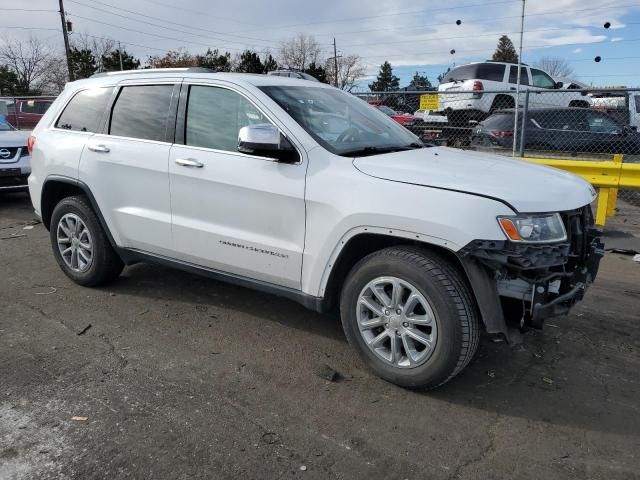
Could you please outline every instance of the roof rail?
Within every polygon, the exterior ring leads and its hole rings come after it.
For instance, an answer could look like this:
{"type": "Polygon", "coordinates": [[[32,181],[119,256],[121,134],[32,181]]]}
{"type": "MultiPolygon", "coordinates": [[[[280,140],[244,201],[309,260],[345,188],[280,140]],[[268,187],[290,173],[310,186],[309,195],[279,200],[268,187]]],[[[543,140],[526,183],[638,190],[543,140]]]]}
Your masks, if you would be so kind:
{"type": "Polygon", "coordinates": [[[91,78],[98,77],[111,76],[129,74],[170,73],[215,73],[215,71],[211,69],[202,67],[180,67],[178,68],[152,68],[132,70],[114,71],[97,73],[92,75],[91,78]]]}
{"type": "MultiPolygon", "coordinates": [[[[477,62],[480,63],[502,63],[514,65],[517,65],[517,62],[507,62],[499,60],[488,59],[484,61],[486,62],[477,62]]],[[[524,63],[520,63],[521,66],[528,66],[528,64],[524,63]]]]}

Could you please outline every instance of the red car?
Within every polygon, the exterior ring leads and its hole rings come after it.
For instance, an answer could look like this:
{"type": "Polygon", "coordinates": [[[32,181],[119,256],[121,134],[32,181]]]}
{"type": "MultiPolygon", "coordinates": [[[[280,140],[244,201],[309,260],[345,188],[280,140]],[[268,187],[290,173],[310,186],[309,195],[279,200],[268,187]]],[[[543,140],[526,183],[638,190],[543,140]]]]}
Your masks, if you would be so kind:
{"type": "Polygon", "coordinates": [[[400,113],[384,105],[379,105],[371,104],[376,108],[377,108],[384,113],[400,124],[406,127],[412,126],[416,123],[417,117],[408,113],[400,113]]]}
{"type": "Polygon", "coordinates": [[[0,114],[4,114],[8,123],[18,129],[33,129],[53,102],[54,100],[50,98],[31,98],[33,99],[0,100],[6,104],[0,106],[0,114]]]}

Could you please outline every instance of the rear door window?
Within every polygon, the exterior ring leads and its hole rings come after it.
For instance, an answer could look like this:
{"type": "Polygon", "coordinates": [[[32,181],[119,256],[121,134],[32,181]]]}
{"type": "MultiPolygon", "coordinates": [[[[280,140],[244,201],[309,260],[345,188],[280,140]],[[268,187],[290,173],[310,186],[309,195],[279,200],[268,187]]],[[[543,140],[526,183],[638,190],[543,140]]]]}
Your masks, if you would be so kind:
{"type": "Polygon", "coordinates": [[[637,114],[638,113],[640,113],[640,95],[635,95],[634,97],[635,101],[635,106],[637,114]]]}
{"type": "Polygon", "coordinates": [[[92,132],[97,132],[100,127],[100,122],[103,117],[104,113],[113,91],[113,87],[104,87],[85,90],[78,92],[67,105],[55,124],[56,128],[75,131],[92,132]]]}
{"type": "Polygon", "coordinates": [[[173,85],[169,84],[158,85],[124,86],[120,92],[112,110],[109,128],[109,134],[119,136],[158,141],[165,141],[167,125],[173,89],[173,85]]]}
{"type": "MultiPolygon", "coordinates": [[[[509,83],[512,84],[517,84],[517,66],[510,66],[509,83]]],[[[520,85],[529,85],[529,80],[527,71],[526,67],[521,67],[521,72],[520,85]]]]}

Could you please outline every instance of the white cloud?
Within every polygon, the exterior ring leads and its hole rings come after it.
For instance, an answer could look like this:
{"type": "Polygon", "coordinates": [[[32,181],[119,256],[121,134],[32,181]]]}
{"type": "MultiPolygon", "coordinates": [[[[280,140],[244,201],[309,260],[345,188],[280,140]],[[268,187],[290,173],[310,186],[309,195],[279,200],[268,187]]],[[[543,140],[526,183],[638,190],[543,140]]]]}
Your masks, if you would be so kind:
{"type": "Polygon", "coordinates": [[[581,48],[577,48],[573,50],[572,53],[577,54],[582,52],[584,50],[581,48]]]}
{"type": "Polygon", "coordinates": [[[623,40],[623,38],[621,37],[613,37],[609,40],[612,42],[618,42],[623,40]]]}

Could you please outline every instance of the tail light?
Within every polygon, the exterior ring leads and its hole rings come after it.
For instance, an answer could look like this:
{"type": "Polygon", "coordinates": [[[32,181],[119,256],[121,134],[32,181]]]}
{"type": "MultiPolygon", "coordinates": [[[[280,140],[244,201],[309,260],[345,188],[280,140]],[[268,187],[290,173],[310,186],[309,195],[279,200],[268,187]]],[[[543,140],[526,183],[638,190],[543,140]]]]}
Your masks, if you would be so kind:
{"type": "Polygon", "coordinates": [[[473,98],[482,98],[482,92],[484,89],[483,85],[481,81],[474,81],[472,89],[474,93],[473,94],[473,98]]]}
{"type": "Polygon", "coordinates": [[[513,131],[507,130],[495,130],[491,131],[492,135],[499,138],[504,138],[513,137],[513,131]]]}
{"type": "Polygon", "coordinates": [[[36,139],[35,136],[32,135],[28,137],[27,146],[28,153],[31,155],[32,154],[36,139]]]}

